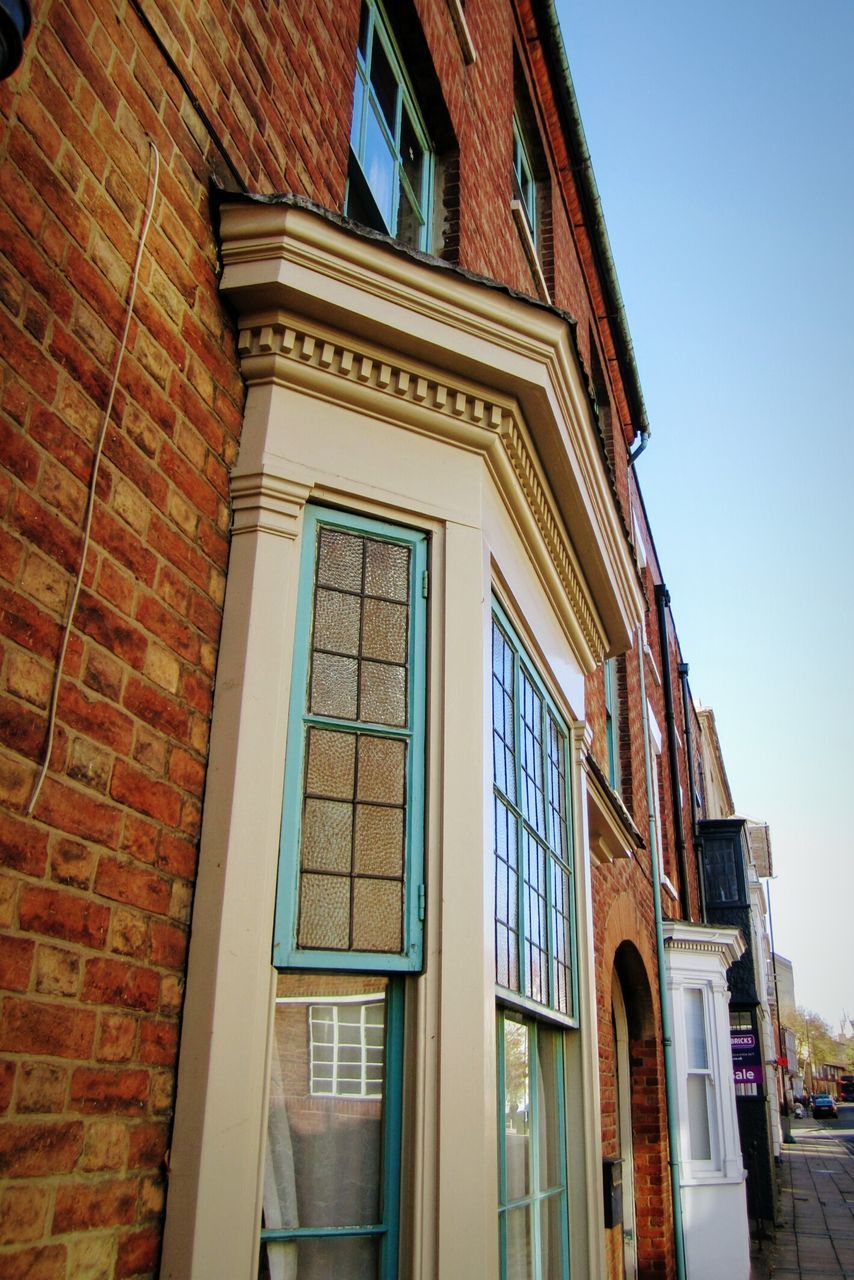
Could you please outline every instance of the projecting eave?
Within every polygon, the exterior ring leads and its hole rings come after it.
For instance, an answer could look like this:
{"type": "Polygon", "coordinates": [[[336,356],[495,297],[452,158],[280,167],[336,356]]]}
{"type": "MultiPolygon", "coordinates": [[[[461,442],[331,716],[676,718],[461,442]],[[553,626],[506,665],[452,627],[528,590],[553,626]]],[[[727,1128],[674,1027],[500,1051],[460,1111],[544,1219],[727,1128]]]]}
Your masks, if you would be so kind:
{"type": "Polygon", "coordinates": [[[643,615],[643,599],[626,530],[615,501],[567,316],[373,236],[363,235],[318,212],[290,202],[242,201],[221,205],[222,290],[238,311],[243,372],[249,382],[310,379],[311,394],[356,402],[366,411],[393,418],[412,431],[440,431],[466,448],[480,451],[500,482],[518,523],[522,498],[528,505],[528,525],[549,544],[576,611],[584,620],[578,646],[584,669],[630,646],[632,633],[643,615]],[[516,473],[508,483],[507,457],[516,473]]]}
{"type": "Polygon", "coordinates": [[[665,947],[670,950],[686,951],[698,953],[718,953],[727,969],[745,953],[746,943],[740,930],[734,927],[702,925],[680,920],[664,920],[663,927],[665,947]]]}

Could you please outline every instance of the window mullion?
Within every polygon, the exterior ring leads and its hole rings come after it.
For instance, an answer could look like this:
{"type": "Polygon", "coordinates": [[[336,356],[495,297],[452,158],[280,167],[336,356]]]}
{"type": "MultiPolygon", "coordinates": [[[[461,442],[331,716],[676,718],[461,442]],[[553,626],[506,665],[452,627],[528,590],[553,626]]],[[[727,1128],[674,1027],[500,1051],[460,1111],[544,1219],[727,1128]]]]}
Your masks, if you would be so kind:
{"type": "Polygon", "coordinates": [[[551,785],[550,720],[547,703],[543,698],[541,709],[541,723],[542,761],[544,785],[544,811],[546,835],[545,839],[546,903],[546,927],[547,935],[549,1004],[553,1007],[557,1007],[556,972],[556,949],[554,933],[553,891],[554,853],[557,844],[553,827],[553,812],[551,802],[551,785]]]}
{"type": "Polygon", "coordinates": [[[528,1023],[527,1027],[528,1033],[529,1088],[530,1106],[530,1148],[531,1194],[530,1205],[532,1250],[534,1262],[534,1276],[542,1276],[542,1247],[540,1223],[541,1186],[540,1181],[539,1124],[539,1048],[537,1042],[537,1032],[535,1023],[528,1023]]]}
{"type": "Polygon", "coordinates": [[[527,934],[525,904],[525,825],[523,817],[524,809],[522,793],[523,778],[522,757],[524,747],[521,706],[521,664],[518,653],[513,651],[514,706],[513,710],[514,730],[514,759],[516,794],[517,847],[516,851],[517,889],[517,918],[518,922],[517,941],[519,982],[521,993],[527,995],[526,970],[526,942],[527,934]]]}

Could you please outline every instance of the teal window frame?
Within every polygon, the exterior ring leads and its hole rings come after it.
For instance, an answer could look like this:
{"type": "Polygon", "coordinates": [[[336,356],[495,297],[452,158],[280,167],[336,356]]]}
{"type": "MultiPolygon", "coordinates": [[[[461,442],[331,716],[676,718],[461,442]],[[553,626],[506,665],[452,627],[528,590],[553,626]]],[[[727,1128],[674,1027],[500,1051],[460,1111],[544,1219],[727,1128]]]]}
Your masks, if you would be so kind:
{"type": "Polygon", "coordinates": [[[513,174],[515,195],[522,205],[535,248],[538,243],[537,223],[538,201],[537,183],[530,157],[529,150],[518,114],[514,112],[513,121],[513,174]]]}
{"type": "Polygon", "coordinates": [[[619,791],[620,783],[618,726],[618,690],[616,658],[607,658],[604,665],[604,680],[606,727],[606,741],[608,761],[608,779],[611,786],[615,791],[619,791]]]}
{"type": "MultiPolygon", "coordinates": [[[[546,1015],[569,1026],[577,1026],[578,993],[573,836],[568,725],[500,604],[494,600],[492,621],[493,767],[493,846],[496,896],[495,943],[497,988],[505,999],[540,1016],[546,1015]],[[535,944],[531,927],[532,877],[526,874],[526,839],[544,851],[546,870],[541,894],[545,901],[546,943],[548,995],[545,1000],[535,998],[528,990],[527,974],[534,964],[527,949],[535,944]],[[543,799],[538,831],[525,810],[523,764],[526,725],[523,720],[523,699],[540,698],[539,768],[543,799]],[[517,932],[515,949],[518,984],[511,986],[497,980],[501,969],[499,959],[505,922],[500,919],[499,905],[502,875],[507,885],[507,900],[515,895],[517,932]],[[512,674],[509,689],[496,674],[496,630],[512,653],[512,674]],[[510,852],[502,858],[499,815],[506,816],[515,833],[515,876],[510,852]],[[565,914],[561,915],[555,899],[555,877],[565,876],[565,914]],[[555,919],[566,919],[566,954],[562,956],[556,939],[555,919]],[[560,739],[559,759],[549,757],[549,726],[554,725],[560,739]],[[512,759],[513,797],[501,783],[509,755],[512,759]],[[559,969],[568,968],[565,996],[565,1007],[561,1008],[559,969]],[[502,723],[506,736],[498,734],[497,700],[502,700],[502,723]],[[511,702],[512,733],[506,735],[506,703],[511,702]],[[503,765],[499,765],[499,752],[504,752],[503,765]]],[[[512,943],[507,942],[508,957],[512,952],[512,943]]]]}
{"type": "Polygon", "coordinates": [[[330,1240],[338,1238],[371,1237],[380,1239],[380,1270],[378,1280],[396,1280],[398,1273],[399,1245],[404,1045],[404,995],[402,978],[392,978],[388,983],[386,1001],[385,1080],[383,1116],[382,1169],[380,1183],[381,1213],[379,1222],[330,1227],[262,1228],[260,1234],[262,1243],[307,1240],[330,1240]]]}
{"type": "MultiPolygon", "coordinates": [[[[422,114],[384,10],[378,0],[363,0],[360,38],[356,53],[356,71],[350,144],[352,160],[358,165],[359,174],[372,201],[378,218],[389,235],[398,239],[398,220],[402,190],[410,204],[420,228],[413,246],[424,251],[429,250],[434,165],[433,150],[422,114]],[[372,133],[376,142],[387,150],[382,157],[392,165],[395,179],[389,197],[391,206],[384,211],[369,175],[372,133]],[[375,37],[380,46],[396,86],[393,108],[388,112],[383,110],[373,77],[375,37]],[[403,136],[407,117],[420,153],[420,178],[417,191],[406,171],[403,136]]],[[[350,184],[349,180],[344,211],[350,213],[350,184]]]]}
{"type": "Polygon", "coordinates": [[[372,972],[418,971],[422,968],[425,895],[423,876],[424,770],[426,698],[426,585],[428,540],[425,532],[308,503],[304,511],[298,604],[297,608],[274,927],[272,960],[275,968],[326,968],[372,972]],[[403,944],[400,953],[299,948],[297,938],[303,786],[308,729],[314,727],[399,739],[408,743],[405,788],[403,944]],[[363,537],[407,545],[410,549],[407,722],[403,728],[310,714],[308,704],[317,548],[320,528],[331,527],[363,537]]]}
{"type": "Polygon", "coordinates": [[[499,1237],[500,1275],[503,1280],[508,1276],[508,1215],[512,1210],[528,1209],[531,1250],[530,1280],[544,1280],[541,1208],[548,1199],[559,1199],[561,1204],[560,1223],[561,1253],[557,1270],[550,1268],[548,1274],[551,1279],[569,1280],[568,1177],[566,1127],[564,1037],[560,1029],[540,1020],[523,1017],[520,1012],[499,1006],[497,1014],[498,1131],[499,1139],[499,1237]],[[507,1135],[505,1115],[507,1076],[505,1053],[505,1024],[509,1019],[527,1028],[530,1095],[528,1126],[531,1144],[528,1159],[532,1187],[528,1195],[512,1201],[508,1199],[507,1156],[507,1135]],[[556,1131],[553,1135],[558,1144],[558,1161],[563,1180],[557,1187],[540,1186],[540,1133],[539,1112],[544,1100],[540,1097],[540,1074],[538,1068],[540,1036],[554,1037],[556,1062],[554,1107],[556,1118],[556,1131]]]}

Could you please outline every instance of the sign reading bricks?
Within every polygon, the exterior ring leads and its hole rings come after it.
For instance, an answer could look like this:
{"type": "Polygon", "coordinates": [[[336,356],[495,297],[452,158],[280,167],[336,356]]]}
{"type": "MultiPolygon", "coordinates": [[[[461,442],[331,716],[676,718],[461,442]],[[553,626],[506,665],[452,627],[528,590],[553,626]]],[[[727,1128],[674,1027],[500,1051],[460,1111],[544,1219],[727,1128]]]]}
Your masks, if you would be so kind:
{"type": "Polygon", "coordinates": [[[763,1081],[763,1071],[760,1050],[755,1032],[731,1028],[731,1042],[733,1065],[733,1077],[736,1084],[750,1084],[761,1085],[763,1081]]]}

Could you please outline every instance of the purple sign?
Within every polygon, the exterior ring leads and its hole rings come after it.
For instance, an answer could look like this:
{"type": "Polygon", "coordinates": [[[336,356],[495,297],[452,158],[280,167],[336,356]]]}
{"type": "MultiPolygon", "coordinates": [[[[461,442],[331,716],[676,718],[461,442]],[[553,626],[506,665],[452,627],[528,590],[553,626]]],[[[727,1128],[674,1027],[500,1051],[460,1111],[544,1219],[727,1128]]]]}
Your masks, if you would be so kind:
{"type": "Polygon", "coordinates": [[[761,1056],[756,1035],[751,1031],[731,1029],[731,1042],[733,1065],[733,1076],[735,1084],[752,1084],[759,1085],[763,1083],[763,1070],[761,1056]]]}

